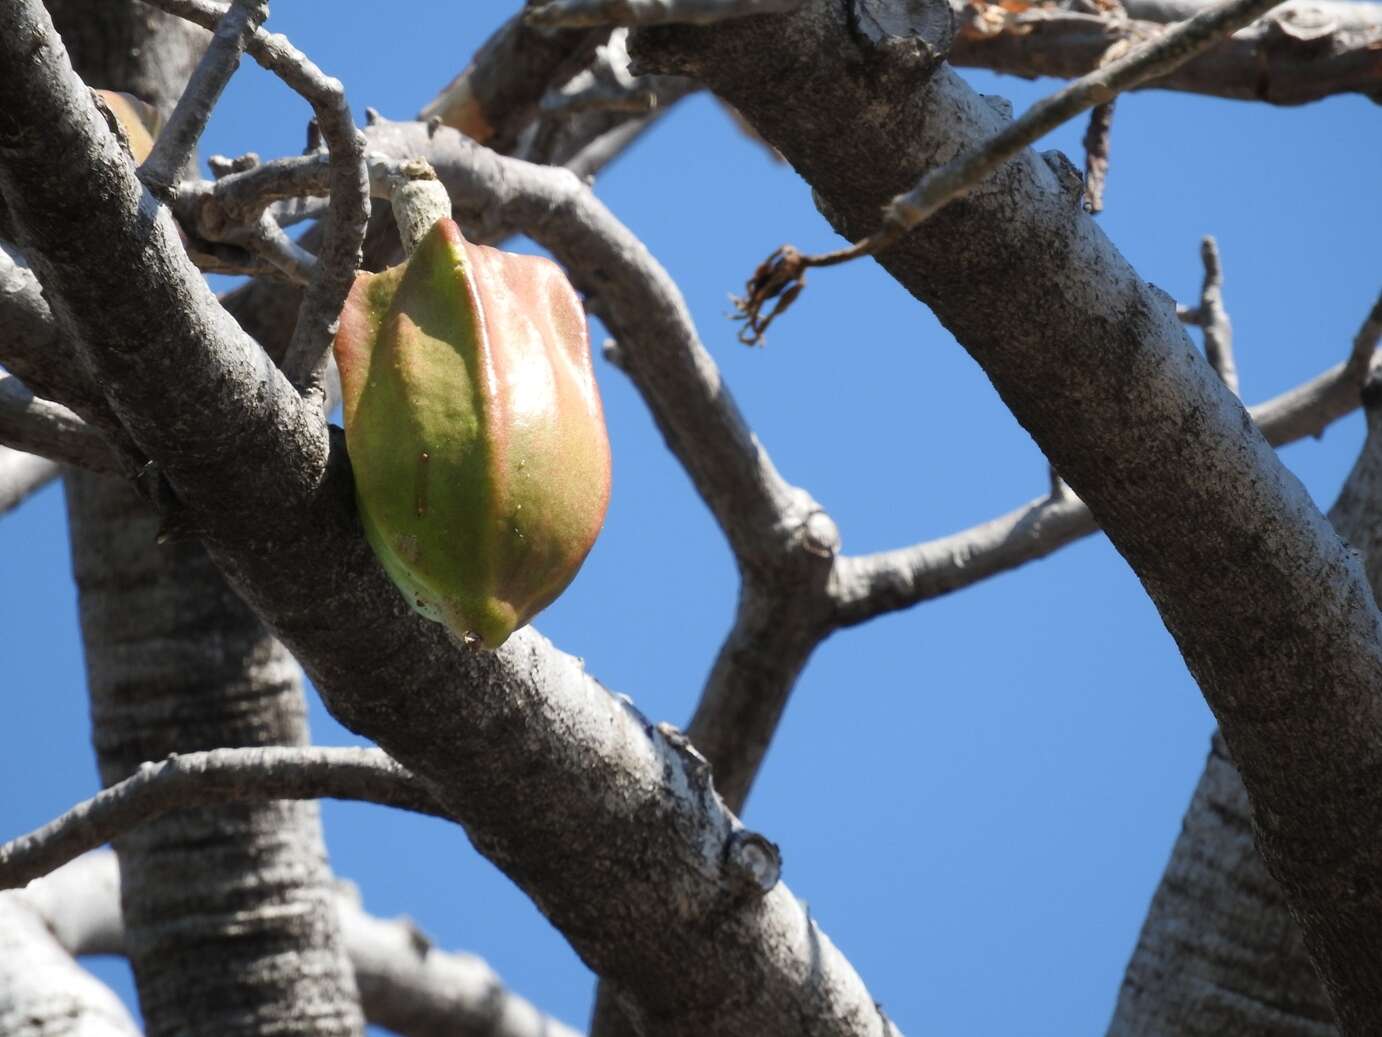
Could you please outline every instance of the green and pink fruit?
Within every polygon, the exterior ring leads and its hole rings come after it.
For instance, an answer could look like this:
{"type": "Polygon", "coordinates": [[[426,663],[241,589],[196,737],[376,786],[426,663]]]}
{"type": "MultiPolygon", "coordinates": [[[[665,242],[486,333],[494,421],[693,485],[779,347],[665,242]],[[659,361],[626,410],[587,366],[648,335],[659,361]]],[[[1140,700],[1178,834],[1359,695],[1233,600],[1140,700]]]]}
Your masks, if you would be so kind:
{"type": "Polygon", "coordinates": [[[493,650],[565,590],[589,552],[603,522],[610,491],[610,453],[581,304],[560,268],[543,258],[506,253],[466,242],[453,220],[436,222],[405,263],[378,274],[360,273],[344,306],[334,349],[342,383],[346,439],[365,534],[386,571],[417,611],[471,641],[493,650]]]}

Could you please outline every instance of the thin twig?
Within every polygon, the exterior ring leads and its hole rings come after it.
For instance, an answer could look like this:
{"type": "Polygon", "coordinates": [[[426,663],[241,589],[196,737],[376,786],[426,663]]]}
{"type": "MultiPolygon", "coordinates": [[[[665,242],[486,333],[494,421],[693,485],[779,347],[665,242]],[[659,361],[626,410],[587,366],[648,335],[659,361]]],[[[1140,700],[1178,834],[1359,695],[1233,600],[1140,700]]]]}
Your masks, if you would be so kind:
{"type": "Polygon", "coordinates": [[[248,38],[268,16],[268,0],[234,0],[216,25],[212,39],[189,80],[166,126],[155,141],[152,151],[139,170],[140,179],[159,197],[167,197],[194,159],[197,145],[213,110],[229,80],[238,66],[248,38]]]}
{"type": "Polygon", "coordinates": [[[1202,328],[1206,357],[1211,366],[1230,389],[1237,395],[1239,382],[1232,349],[1232,333],[1230,320],[1223,304],[1222,291],[1222,264],[1215,239],[1211,236],[1204,236],[1201,246],[1201,255],[1204,271],[1200,300],[1195,308],[1177,304],[1176,315],[1182,323],[1202,328]]]}
{"type": "MultiPolygon", "coordinates": [[[[358,267],[370,206],[363,137],[354,125],[342,83],[324,73],[283,36],[255,29],[246,42],[246,49],[257,62],[310,102],[330,160],[330,214],[313,279],[307,290],[282,368],[294,385],[306,393],[318,394],[326,356],[335,333],[337,319],[358,267]]],[[[156,6],[205,27],[214,28],[224,10],[204,0],[151,0],[156,6]]]]}
{"type": "Polygon", "coordinates": [[[941,208],[975,189],[996,169],[1050,131],[1087,109],[1110,101],[1121,92],[1175,68],[1261,15],[1282,0],[1227,0],[1166,31],[1033,105],[1021,118],[1009,124],[988,140],[927,173],[912,189],[894,197],[884,209],[880,229],[844,249],[809,256],[786,244],[762,263],[749,282],[745,298],[736,300],[745,328],[740,338],[753,345],[759,342],[770,321],[787,308],[801,290],[807,268],[833,266],[884,251],[941,208]],[[775,310],[763,317],[762,308],[777,298],[775,310]]]}
{"type": "Polygon", "coordinates": [[[241,801],[332,798],[362,800],[443,817],[445,813],[416,778],[381,750],[354,748],[276,747],[212,750],[171,756],[158,763],[144,763],[134,775],[109,787],[35,831],[0,846],[0,889],[16,888],[147,821],[172,810],[241,801]]]}
{"type": "Polygon", "coordinates": [[[527,9],[526,19],[531,25],[549,28],[570,28],[604,26],[632,26],[677,23],[704,25],[738,17],[791,11],[801,4],[801,0],[549,0],[527,9]]]}
{"type": "Polygon", "coordinates": [[[1202,239],[1201,252],[1204,275],[1198,312],[1199,324],[1203,332],[1205,353],[1209,362],[1225,384],[1237,396],[1239,392],[1239,379],[1233,352],[1231,323],[1223,303],[1223,284],[1221,259],[1215,238],[1207,235],[1202,239]]]}
{"type": "Polygon", "coordinates": [[[1085,183],[1085,205],[1088,212],[1097,214],[1103,211],[1103,197],[1110,161],[1110,141],[1116,100],[1111,100],[1093,108],[1083,142],[1086,154],[1085,183]]]}

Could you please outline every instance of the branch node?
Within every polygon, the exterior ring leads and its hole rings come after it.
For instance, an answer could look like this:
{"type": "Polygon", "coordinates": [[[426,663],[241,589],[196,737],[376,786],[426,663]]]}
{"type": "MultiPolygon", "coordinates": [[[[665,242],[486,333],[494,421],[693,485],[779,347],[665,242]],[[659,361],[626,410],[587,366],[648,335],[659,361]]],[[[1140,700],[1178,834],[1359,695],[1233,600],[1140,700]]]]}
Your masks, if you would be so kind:
{"type": "Polygon", "coordinates": [[[707,759],[695,747],[685,733],[671,723],[663,721],[655,725],[655,730],[688,764],[694,777],[709,784],[711,777],[711,768],[707,759]]]}
{"type": "Polygon", "coordinates": [[[236,157],[229,157],[217,154],[210,156],[207,160],[208,167],[212,173],[214,178],[219,179],[232,174],[246,171],[258,167],[260,163],[260,156],[254,152],[248,152],[236,157]]]}
{"type": "Polygon", "coordinates": [[[816,509],[809,514],[798,530],[797,534],[800,545],[810,554],[823,558],[833,558],[839,551],[841,544],[841,537],[837,524],[824,510],[816,509]]]}
{"type": "Polygon", "coordinates": [[[724,872],[727,882],[739,893],[756,899],[766,895],[777,885],[781,877],[782,862],[779,847],[759,833],[746,829],[739,829],[732,834],[725,847],[724,872]]]}

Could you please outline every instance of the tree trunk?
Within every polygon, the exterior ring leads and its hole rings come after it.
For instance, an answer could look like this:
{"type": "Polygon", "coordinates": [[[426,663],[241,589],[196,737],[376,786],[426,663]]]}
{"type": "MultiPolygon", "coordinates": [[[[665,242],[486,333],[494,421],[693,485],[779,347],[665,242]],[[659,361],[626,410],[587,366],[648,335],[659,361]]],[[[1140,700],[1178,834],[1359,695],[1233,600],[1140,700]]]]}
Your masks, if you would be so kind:
{"type": "MultiPolygon", "coordinates": [[[[340,939],[316,804],[283,802],[179,812],[136,830],[118,842],[128,949],[148,1034],[357,1034],[363,1029],[353,979],[340,939]]],[[[70,525],[92,707],[93,735],[104,784],[122,780],[142,762],[181,752],[225,746],[303,744],[308,740],[302,682],[298,666],[231,590],[198,544],[156,545],[157,520],[128,484],[73,471],[66,476],[70,525]]],[[[99,0],[60,0],[49,5],[78,70],[92,85],[128,90],[168,112],[204,44],[206,35],[140,4],[110,5],[99,0]]]]}

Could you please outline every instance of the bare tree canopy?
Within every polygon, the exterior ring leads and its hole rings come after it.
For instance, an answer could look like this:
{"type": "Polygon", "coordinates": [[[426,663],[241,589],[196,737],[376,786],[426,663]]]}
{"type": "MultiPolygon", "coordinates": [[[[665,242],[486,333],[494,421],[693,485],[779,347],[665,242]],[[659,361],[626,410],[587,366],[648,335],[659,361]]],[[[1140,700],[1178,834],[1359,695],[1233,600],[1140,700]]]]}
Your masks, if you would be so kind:
{"type": "MultiPolygon", "coordinates": [[[[1382,97],[1382,6],[1340,0],[964,0],[486,0],[453,12],[400,2],[387,15],[246,0],[11,0],[0,11],[0,611],[8,703],[0,755],[0,1034],[108,1033],[617,1035],[999,1033],[1371,1034],[1382,1030],[1377,760],[1382,757],[1382,435],[1376,105],[1382,97]],[[356,273],[394,267],[447,214],[470,242],[550,255],[585,306],[615,474],[606,528],[571,588],[495,650],[429,619],[367,542],[342,420],[332,338],[356,273]]],[[[472,315],[482,341],[502,332],[485,287],[472,315]]],[[[555,319],[515,309],[512,328],[555,319]]]]}

